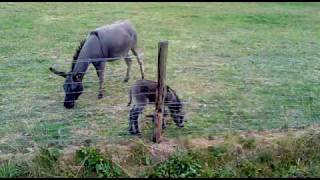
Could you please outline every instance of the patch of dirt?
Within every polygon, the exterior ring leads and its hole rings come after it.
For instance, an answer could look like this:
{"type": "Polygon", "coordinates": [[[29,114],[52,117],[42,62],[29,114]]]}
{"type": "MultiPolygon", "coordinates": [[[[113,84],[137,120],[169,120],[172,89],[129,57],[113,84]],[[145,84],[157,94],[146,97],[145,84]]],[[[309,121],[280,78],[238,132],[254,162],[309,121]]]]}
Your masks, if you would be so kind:
{"type": "Polygon", "coordinates": [[[153,161],[158,162],[160,161],[161,162],[167,159],[176,149],[179,146],[176,140],[172,139],[169,139],[163,138],[161,142],[159,143],[160,144],[156,143],[150,145],[150,150],[152,155],[153,161]]]}
{"type": "Polygon", "coordinates": [[[74,161],[75,157],[75,155],[76,151],[80,149],[82,147],[78,146],[70,145],[66,147],[63,150],[63,156],[62,154],[59,158],[59,162],[63,164],[68,163],[72,163],[74,161]]]}
{"type": "Polygon", "coordinates": [[[11,134],[0,138],[0,160],[5,160],[14,159],[18,157],[19,156],[25,156],[29,154],[33,154],[37,149],[36,143],[31,139],[31,135],[27,133],[18,133],[14,134],[11,134]]]}
{"type": "Polygon", "coordinates": [[[3,136],[5,137],[1,137],[0,140],[0,144],[3,144],[8,141],[9,137],[8,139],[8,136],[3,136]]]}
{"type": "Polygon", "coordinates": [[[223,141],[225,140],[221,137],[213,137],[215,138],[208,140],[210,139],[204,138],[195,138],[191,140],[190,141],[189,146],[190,148],[194,148],[205,149],[211,146],[225,142],[223,141]]]}
{"type": "Polygon", "coordinates": [[[112,144],[106,143],[99,143],[97,146],[97,147],[101,152],[102,153],[107,154],[111,154],[112,156],[112,160],[115,162],[126,162],[126,158],[127,160],[130,156],[131,155],[130,152],[131,146],[134,144],[129,144],[125,145],[110,143],[112,144]]]}
{"type": "Polygon", "coordinates": [[[92,129],[86,128],[75,128],[77,129],[72,129],[71,132],[72,134],[74,139],[77,139],[77,142],[74,142],[74,145],[80,145],[84,143],[87,143],[88,146],[91,142],[91,137],[93,136],[91,136],[94,131],[92,129]]]}

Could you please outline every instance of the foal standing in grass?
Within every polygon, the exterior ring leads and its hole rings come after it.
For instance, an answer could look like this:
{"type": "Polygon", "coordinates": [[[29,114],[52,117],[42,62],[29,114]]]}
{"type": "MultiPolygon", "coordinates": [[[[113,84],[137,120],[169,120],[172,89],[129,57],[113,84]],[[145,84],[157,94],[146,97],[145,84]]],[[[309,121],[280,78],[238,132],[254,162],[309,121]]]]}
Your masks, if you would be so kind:
{"type": "MultiPolygon", "coordinates": [[[[152,81],[148,80],[138,80],[131,88],[129,91],[129,101],[128,105],[129,107],[133,101],[133,106],[130,111],[129,118],[129,132],[132,134],[140,134],[139,126],[138,122],[139,116],[143,111],[145,106],[148,104],[154,104],[155,102],[156,96],[157,82],[152,81]]],[[[183,107],[181,102],[175,91],[168,86],[165,87],[166,95],[164,104],[169,110],[171,116],[178,127],[184,127],[184,113],[182,110],[183,107]]],[[[163,121],[162,127],[165,128],[165,122],[163,121]]],[[[165,111],[165,115],[167,114],[165,111]]],[[[153,118],[154,120],[154,115],[153,118]]]]}

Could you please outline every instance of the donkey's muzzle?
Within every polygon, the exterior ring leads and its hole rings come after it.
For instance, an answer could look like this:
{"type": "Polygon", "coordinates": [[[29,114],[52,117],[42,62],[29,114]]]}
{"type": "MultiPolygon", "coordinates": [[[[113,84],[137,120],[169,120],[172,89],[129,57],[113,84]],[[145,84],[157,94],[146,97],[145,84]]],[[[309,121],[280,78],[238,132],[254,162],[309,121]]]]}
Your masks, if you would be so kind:
{"type": "Polygon", "coordinates": [[[75,103],[73,102],[64,102],[64,107],[68,109],[70,109],[74,107],[75,103]]]}
{"type": "Polygon", "coordinates": [[[183,128],[184,127],[184,123],[178,123],[177,125],[179,128],[183,128]]]}

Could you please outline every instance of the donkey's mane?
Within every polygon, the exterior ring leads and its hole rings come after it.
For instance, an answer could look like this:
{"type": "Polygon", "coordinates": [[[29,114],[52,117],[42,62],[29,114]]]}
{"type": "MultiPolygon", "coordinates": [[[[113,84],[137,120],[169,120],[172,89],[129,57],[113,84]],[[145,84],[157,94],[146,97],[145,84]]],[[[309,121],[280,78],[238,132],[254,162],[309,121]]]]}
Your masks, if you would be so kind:
{"type": "Polygon", "coordinates": [[[80,44],[77,49],[73,57],[72,65],[71,69],[72,71],[76,63],[81,50],[83,46],[86,41],[86,39],[83,39],[80,43],[80,44]]]}
{"type": "Polygon", "coordinates": [[[167,85],[168,90],[172,91],[172,92],[174,95],[178,103],[182,105],[180,100],[176,93],[173,89],[168,86],[167,85]]]}

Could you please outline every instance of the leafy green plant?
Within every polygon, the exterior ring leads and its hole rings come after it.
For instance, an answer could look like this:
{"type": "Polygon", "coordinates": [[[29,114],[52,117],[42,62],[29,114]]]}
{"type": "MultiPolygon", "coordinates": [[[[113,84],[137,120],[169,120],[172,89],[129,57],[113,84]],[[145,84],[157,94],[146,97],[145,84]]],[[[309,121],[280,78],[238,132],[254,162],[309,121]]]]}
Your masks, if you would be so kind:
{"type": "Polygon", "coordinates": [[[39,152],[36,156],[34,160],[34,164],[35,163],[40,166],[39,167],[48,169],[52,169],[57,162],[60,154],[59,150],[55,148],[45,148],[41,147],[39,152]]]}
{"type": "Polygon", "coordinates": [[[87,171],[97,173],[95,174],[99,177],[119,177],[123,175],[123,173],[121,169],[116,165],[112,162],[111,158],[107,158],[100,154],[96,148],[84,148],[76,152],[76,158],[77,162],[83,163],[83,164],[87,171]]]}
{"type": "Polygon", "coordinates": [[[213,157],[213,158],[217,159],[221,159],[223,155],[224,156],[227,152],[228,150],[226,146],[219,145],[221,146],[215,146],[209,147],[209,151],[210,153],[213,157]]]}
{"type": "Polygon", "coordinates": [[[157,177],[176,178],[199,177],[201,174],[202,165],[198,159],[193,159],[194,155],[190,153],[184,153],[178,152],[180,153],[175,154],[172,156],[166,161],[158,165],[155,169],[155,170],[151,176],[152,177],[157,177]]]}

